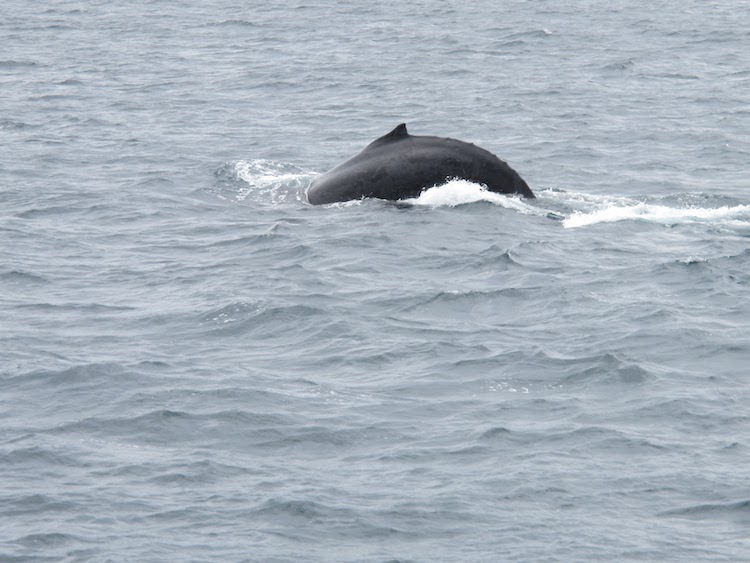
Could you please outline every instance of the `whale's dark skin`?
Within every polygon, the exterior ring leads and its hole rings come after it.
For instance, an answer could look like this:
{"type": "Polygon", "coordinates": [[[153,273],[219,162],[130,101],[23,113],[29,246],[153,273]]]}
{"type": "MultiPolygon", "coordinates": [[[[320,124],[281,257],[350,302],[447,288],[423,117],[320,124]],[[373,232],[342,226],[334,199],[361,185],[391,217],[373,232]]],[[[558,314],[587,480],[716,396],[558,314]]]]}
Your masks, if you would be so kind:
{"type": "Polygon", "coordinates": [[[393,131],[374,141],[358,154],[315,179],[307,191],[308,202],[315,205],[367,198],[378,198],[388,200],[397,200],[417,197],[423,190],[442,184],[451,179],[463,179],[485,185],[489,191],[506,194],[519,194],[528,198],[535,197],[528,185],[509,165],[491,153],[472,144],[453,139],[428,136],[413,136],[408,133],[405,124],[400,124],[393,131]]]}

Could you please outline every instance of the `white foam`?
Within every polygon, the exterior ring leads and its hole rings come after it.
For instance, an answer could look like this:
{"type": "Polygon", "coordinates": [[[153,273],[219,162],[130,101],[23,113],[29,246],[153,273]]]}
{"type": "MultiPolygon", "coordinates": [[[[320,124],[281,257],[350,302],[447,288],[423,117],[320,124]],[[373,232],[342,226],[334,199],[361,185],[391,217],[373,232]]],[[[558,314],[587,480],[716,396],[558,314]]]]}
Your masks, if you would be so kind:
{"type": "Polygon", "coordinates": [[[235,169],[238,178],[253,186],[266,187],[272,184],[275,185],[292,182],[303,179],[307,179],[313,172],[301,169],[295,169],[291,172],[287,171],[291,166],[264,159],[258,159],[249,161],[239,161],[235,163],[235,169]]]}
{"type": "Polygon", "coordinates": [[[588,226],[601,223],[610,223],[629,220],[638,220],[659,223],[668,225],[701,222],[713,222],[736,221],[741,219],[750,220],[750,206],[746,205],[728,206],[713,208],[704,208],[691,206],[683,208],[640,202],[639,203],[622,205],[617,203],[613,203],[592,211],[575,211],[569,216],[563,220],[563,227],[568,228],[575,228],[588,226]]]}
{"type": "Polygon", "coordinates": [[[500,194],[488,191],[485,186],[462,179],[453,179],[444,184],[430,188],[421,193],[418,197],[404,200],[404,202],[417,206],[444,207],[452,207],[482,201],[488,202],[505,208],[514,210],[524,214],[537,215],[546,215],[547,211],[532,206],[517,197],[500,194]]]}
{"type": "Polygon", "coordinates": [[[548,189],[534,191],[538,198],[543,201],[551,201],[577,207],[581,211],[598,209],[603,207],[616,206],[623,206],[634,205],[640,202],[639,200],[624,196],[619,196],[601,195],[569,191],[565,191],[548,189]]]}
{"type": "Polygon", "coordinates": [[[255,159],[247,161],[242,160],[233,163],[233,171],[237,178],[248,184],[247,188],[240,189],[236,196],[238,201],[246,199],[251,193],[258,192],[269,194],[274,201],[286,199],[291,191],[298,194],[300,188],[308,184],[310,179],[315,176],[315,172],[292,165],[265,159],[255,159]]]}
{"type": "Polygon", "coordinates": [[[364,199],[354,199],[356,200],[351,200],[340,202],[334,202],[326,205],[327,207],[336,208],[347,208],[359,206],[363,203],[364,199]]]}

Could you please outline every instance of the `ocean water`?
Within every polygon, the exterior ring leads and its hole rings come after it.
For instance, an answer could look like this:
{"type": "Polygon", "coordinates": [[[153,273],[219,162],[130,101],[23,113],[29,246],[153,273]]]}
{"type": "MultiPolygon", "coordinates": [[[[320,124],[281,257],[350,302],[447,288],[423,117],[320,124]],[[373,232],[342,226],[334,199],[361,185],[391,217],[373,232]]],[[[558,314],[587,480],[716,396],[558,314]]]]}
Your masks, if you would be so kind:
{"type": "Polygon", "coordinates": [[[750,13],[741,2],[717,1],[607,2],[522,1],[304,2],[5,0],[0,12],[0,561],[750,561],[750,13]],[[492,194],[466,181],[451,181],[401,203],[368,200],[313,208],[304,199],[310,180],[404,121],[412,134],[448,136],[476,143],[510,162],[539,196],[533,201],[492,194]]]}

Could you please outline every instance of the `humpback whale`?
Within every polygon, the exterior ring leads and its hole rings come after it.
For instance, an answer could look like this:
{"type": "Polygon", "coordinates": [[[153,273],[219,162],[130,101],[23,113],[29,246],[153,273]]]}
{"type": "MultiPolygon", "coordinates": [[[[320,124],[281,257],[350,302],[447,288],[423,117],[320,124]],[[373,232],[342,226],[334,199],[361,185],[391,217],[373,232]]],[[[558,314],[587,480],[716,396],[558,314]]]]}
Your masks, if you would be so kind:
{"type": "Polygon", "coordinates": [[[307,192],[308,201],[314,205],[368,198],[395,200],[417,197],[422,191],[452,179],[463,179],[485,185],[489,191],[506,194],[519,194],[528,198],[535,197],[528,185],[509,165],[490,152],[472,144],[449,138],[409,135],[405,124],[400,124],[394,130],[372,142],[359,153],[313,180],[307,192]]]}

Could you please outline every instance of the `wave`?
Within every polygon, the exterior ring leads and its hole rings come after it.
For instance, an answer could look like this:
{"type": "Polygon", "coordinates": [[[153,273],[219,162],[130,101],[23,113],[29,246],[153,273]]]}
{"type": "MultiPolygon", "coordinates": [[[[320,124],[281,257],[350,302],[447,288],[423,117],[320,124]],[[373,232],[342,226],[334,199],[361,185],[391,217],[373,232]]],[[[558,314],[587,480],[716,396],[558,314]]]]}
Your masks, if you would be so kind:
{"type": "Polygon", "coordinates": [[[9,69],[23,67],[33,67],[38,66],[36,62],[32,61],[24,60],[0,60],[0,68],[9,69]]]}
{"type": "Polygon", "coordinates": [[[750,522],[750,500],[741,500],[734,502],[703,504],[697,505],[665,511],[661,513],[661,516],[676,517],[690,519],[726,519],[742,521],[744,523],[750,522]]]}
{"type": "Polygon", "coordinates": [[[0,120],[0,131],[5,129],[9,130],[16,129],[25,129],[30,127],[30,125],[26,123],[20,121],[9,119],[0,120]]]}
{"type": "Polygon", "coordinates": [[[46,284],[50,283],[48,279],[43,276],[20,270],[11,270],[0,273],[0,281],[9,282],[20,285],[35,284],[46,284]]]}
{"type": "Polygon", "coordinates": [[[241,27],[250,27],[248,28],[258,27],[258,24],[252,21],[247,20],[243,19],[226,19],[202,25],[201,27],[230,27],[234,26],[241,27]]]}

